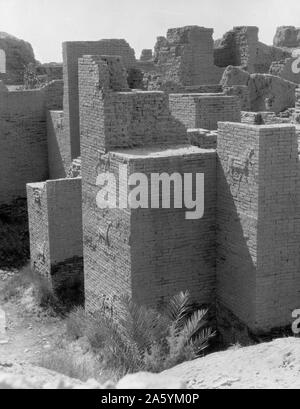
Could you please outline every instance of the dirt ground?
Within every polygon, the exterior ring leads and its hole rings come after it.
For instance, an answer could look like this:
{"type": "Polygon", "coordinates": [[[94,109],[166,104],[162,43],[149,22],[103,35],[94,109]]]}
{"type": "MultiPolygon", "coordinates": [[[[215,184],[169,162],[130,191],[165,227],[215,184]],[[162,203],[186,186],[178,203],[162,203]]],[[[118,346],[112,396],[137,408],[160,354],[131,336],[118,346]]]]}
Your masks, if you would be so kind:
{"type": "MultiPolygon", "coordinates": [[[[4,311],[6,319],[6,332],[7,342],[0,344],[0,367],[9,365],[15,363],[37,364],[43,355],[54,347],[59,340],[64,336],[65,328],[63,320],[57,317],[52,317],[44,312],[36,306],[29,290],[25,292],[21,299],[17,298],[4,303],[3,299],[0,303],[0,309],[4,311]]],[[[15,272],[0,270],[0,293],[6,283],[15,272]]]]}
{"type": "MultiPolygon", "coordinates": [[[[244,348],[237,346],[233,347],[226,351],[214,353],[192,362],[188,362],[167,371],[164,374],[176,377],[193,389],[291,389],[300,388],[300,338],[282,338],[274,341],[244,348]]],[[[42,358],[58,350],[63,346],[71,349],[71,353],[76,355],[76,361],[89,355],[88,349],[84,350],[84,345],[73,343],[66,339],[66,324],[62,318],[51,316],[36,305],[30,289],[27,289],[22,295],[7,302],[0,302],[0,322],[2,317],[1,310],[5,312],[7,328],[4,343],[0,325],[0,372],[13,375],[18,374],[24,376],[26,380],[32,380],[39,388],[50,382],[61,382],[62,377],[57,374],[39,367],[42,358]]],[[[15,272],[0,271],[0,294],[7,281],[15,272]]],[[[105,383],[109,378],[104,374],[100,374],[98,382],[105,383]]],[[[80,383],[74,387],[80,387],[80,383]]]]}

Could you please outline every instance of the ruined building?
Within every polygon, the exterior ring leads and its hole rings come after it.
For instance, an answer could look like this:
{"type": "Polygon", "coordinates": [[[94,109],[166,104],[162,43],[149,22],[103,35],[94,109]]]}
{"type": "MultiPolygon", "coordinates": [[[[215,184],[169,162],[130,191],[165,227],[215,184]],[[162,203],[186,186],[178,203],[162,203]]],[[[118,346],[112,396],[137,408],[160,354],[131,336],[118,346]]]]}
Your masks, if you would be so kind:
{"type": "MultiPolygon", "coordinates": [[[[136,60],[134,52],[125,40],[103,40],[96,42],[69,42],[63,44],[63,81],[56,80],[40,90],[12,92],[2,84],[0,91],[0,222],[4,213],[16,211],[17,201],[24,200],[26,183],[32,267],[47,278],[62,296],[70,292],[81,301],[83,296],[87,311],[92,312],[104,307],[118,316],[118,298],[126,293],[137,303],[159,308],[177,292],[189,290],[195,303],[211,306],[215,324],[228,341],[240,340],[244,335],[265,333],[291,325],[293,310],[300,307],[300,219],[299,126],[297,120],[300,114],[299,84],[255,69],[262,65],[257,56],[260,48],[255,27],[236,28],[214,47],[211,29],[193,26],[169,30],[166,38],[159,38],[153,54],[144,50],[141,60],[136,60]],[[163,208],[99,208],[96,200],[100,190],[99,175],[108,172],[116,177],[118,191],[127,199],[127,180],[132,174],[141,173],[149,178],[153,174],[204,174],[204,216],[197,219],[186,219],[187,206],[163,208]],[[130,88],[131,79],[136,85],[141,72],[143,77],[140,89],[130,88]]],[[[281,50],[278,54],[280,59],[285,51],[281,50]]]]}

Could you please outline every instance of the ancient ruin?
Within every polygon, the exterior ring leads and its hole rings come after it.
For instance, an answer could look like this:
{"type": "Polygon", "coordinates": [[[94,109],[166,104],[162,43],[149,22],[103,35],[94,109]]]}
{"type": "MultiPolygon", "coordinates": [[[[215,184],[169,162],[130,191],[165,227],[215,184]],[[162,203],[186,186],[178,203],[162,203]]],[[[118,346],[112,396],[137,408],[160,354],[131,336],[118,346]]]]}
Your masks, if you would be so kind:
{"type": "MultiPolygon", "coordinates": [[[[72,295],[73,301],[84,304],[87,311],[94,312],[103,307],[118,317],[118,300],[124,293],[140,304],[158,308],[179,291],[189,290],[196,305],[211,306],[213,323],[227,341],[237,340],[241,334],[263,334],[289,326],[292,321],[292,311],[299,307],[300,279],[300,178],[299,155],[300,121],[300,75],[292,49],[299,46],[299,34],[296,29],[279,28],[272,47],[258,41],[258,27],[236,27],[214,43],[213,29],[195,26],[169,29],[166,37],[159,37],[153,50],[143,50],[140,60],[136,59],[134,51],[125,40],[104,40],[92,42],[68,42],[63,44],[63,67],[55,63],[39,69],[39,75],[47,75],[47,81],[41,88],[29,90],[11,88],[21,82],[22,72],[10,54],[19,42],[7,35],[0,34],[0,48],[6,52],[6,73],[0,74],[0,226],[19,224],[26,247],[30,243],[31,265],[39,273],[48,278],[56,292],[63,297],[72,295]],[[119,191],[126,195],[128,177],[141,172],[150,179],[152,174],[204,174],[204,215],[198,219],[186,219],[186,206],[165,208],[99,208],[96,202],[100,187],[98,176],[109,172],[117,178],[119,191]]],[[[20,44],[25,62],[34,62],[33,51],[27,43],[20,44]]],[[[0,241],[0,267],[7,257],[7,247],[0,241]]]]}

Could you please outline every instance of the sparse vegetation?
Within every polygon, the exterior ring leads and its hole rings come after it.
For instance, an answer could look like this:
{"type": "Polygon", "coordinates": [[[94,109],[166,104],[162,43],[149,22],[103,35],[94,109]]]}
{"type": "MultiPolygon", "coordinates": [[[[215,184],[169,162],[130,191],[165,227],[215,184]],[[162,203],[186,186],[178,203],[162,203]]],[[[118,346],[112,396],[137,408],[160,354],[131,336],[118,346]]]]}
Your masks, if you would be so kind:
{"type": "Polygon", "coordinates": [[[82,356],[79,360],[78,356],[74,356],[71,352],[64,350],[53,352],[48,355],[46,355],[40,360],[39,365],[44,368],[54,371],[74,379],[78,379],[84,382],[88,381],[90,379],[98,379],[101,372],[100,364],[97,359],[90,356],[82,356]]]}
{"type": "Polygon", "coordinates": [[[121,299],[121,304],[123,315],[121,319],[116,322],[102,311],[92,315],[88,314],[81,308],[77,308],[67,317],[67,331],[70,338],[77,339],[83,337],[87,338],[94,352],[105,368],[118,371],[121,377],[125,373],[143,370],[155,372],[160,372],[183,362],[200,357],[208,346],[210,339],[215,335],[208,325],[207,316],[207,310],[193,310],[189,293],[185,292],[175,296],[161,313],[144,307],[140,307],[127,298],[121,299]]]}
{"type": "Polygon", "coordinates": [[[25,290],[32,288],[34,297],[37,305],[51,313],[59,314],[63,312],[63,307],[60,301],[55,294],[48,280],[35,272],[31,269],[30,265],[27,265],[6,282],[2,289],[0,294],[2,299],[5,301],[8,301],[23,294],[25,290]]]}

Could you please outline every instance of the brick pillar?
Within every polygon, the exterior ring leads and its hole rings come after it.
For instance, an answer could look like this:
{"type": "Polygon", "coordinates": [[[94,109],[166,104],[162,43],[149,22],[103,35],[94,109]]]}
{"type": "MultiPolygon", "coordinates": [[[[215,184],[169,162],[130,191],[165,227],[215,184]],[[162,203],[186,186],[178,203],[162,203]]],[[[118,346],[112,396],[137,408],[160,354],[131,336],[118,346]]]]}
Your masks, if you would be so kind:
{"type": "Polygon", "coordinates": [[[292,321],[292,310],[299,307],[300,293],[299,252],[300,248],[299,201],[299,167],[295,127],[288,125],[255,126],[246,124],[219,123],[218,150],[219,159],[218,168],[218,196],[217,219],[218,230],[217,281],[217,296],[221,312],[227,309],[253,332],[265,332],[277,327],[289,325],[292,321]]]}
{"type": "MultiPolygon", "coordinates": [[[[86,306],[88,311],[94,311],[103,307],[111,309],[118,305],[118,299],[123,295],[127,295],[137,302],[155,307],[181,291],[190,290],[195,302],[211,304],[215,299],[215,254],[216,152],[212,150],[204,150],[187,144],[185,127],[170,114],[168,103],[168,96],[161,92],[117,92],[112,69],[108,69],[108,62],[102,57],[85,57],[80,59],[79,74],[82,168],[83,190],[83,216],[84,262],[86,306]],[[97,205],[97,197],[101,190],[97,180],[106,171],[115,176],[117,190],[124,192],[126,185],[123,178],[119,183],[120,167],[128,166],[123,174],[141,173],[148,176],[149,182],[151,173],[166,174],[205,173],[205,213],[203,218],[196,220],[185,220],[185,208],[156,209],[132,209],[128,207],[103,209],[97,205]]],[[[115,69],[119,66],[119,60],[114,60],[115,69]]]]}

